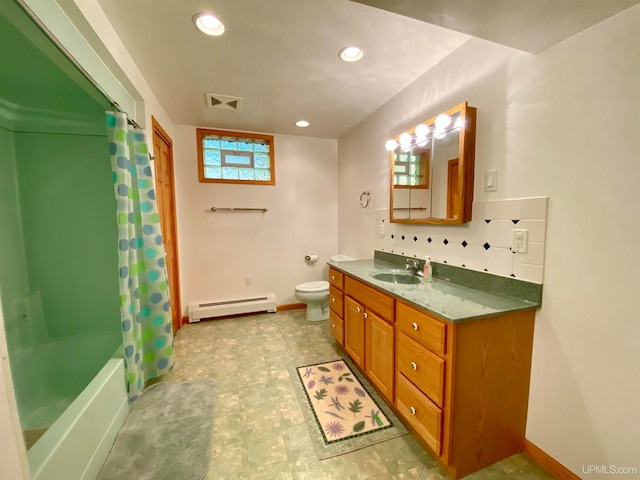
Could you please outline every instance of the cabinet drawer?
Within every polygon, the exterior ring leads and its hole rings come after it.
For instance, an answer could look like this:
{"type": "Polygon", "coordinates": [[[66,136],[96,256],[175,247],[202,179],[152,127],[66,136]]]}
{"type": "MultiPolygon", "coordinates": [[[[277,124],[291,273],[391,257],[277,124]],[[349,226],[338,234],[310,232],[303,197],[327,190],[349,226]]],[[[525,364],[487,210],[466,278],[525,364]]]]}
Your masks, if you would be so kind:
{"type": "Polygon", "coordinates": [[[444,382],[445,374],[445,361],[414,340],[413,340],[403,332],[399,332],[397,340],[397,364],[398,372],[402,373],[409,380],[433,401],[433,402],[442,407],[443,403],[444,382]]]}
{"type": "Polygon", "coordinates": [[[330,311],[329,324],[330,330],[332,334],[340,344],[344,346],[344,324],[343,319],[338,316],[333,310],[330,311]]]}
{"type": "Polygon", "coordinates": [[[343,307],[344,306],[343,299],[343,293],[335,287],[331,285],[330,290],[329,301],[331,310],[333,310],[340,318],[344,318],[344,314],[343,307]]]}
{"type": "Polygon", "coordinates": [[[340,290],[344,290],[344,274],[332,268],[329,268],[329,283],[333,286],[340,290]]]}
{"type": "Polygon", "coordinates": [[[393,323],[394,317],[394,308],[395,300],[391,297],[380,292],[346,275],[345,280],[345,293],[364,305],[367,309],[375,312],[388,322],[393,323]]]}
{"type": "Polygon", "coordinates": [[[439,456],[441,452],[442,420],[442,410],[435,405],[401,374],[397,376],[396,393],[396,403],[398,410],[426,443],[439,456]]]}
{"type": "Polygon", "coordinates": [[[440,354],[445,354],[446,344],[446,332],[447,326],[445,323],[398,301],[396,309],[396,324],[408,335],[433,351],[440,354]]]}

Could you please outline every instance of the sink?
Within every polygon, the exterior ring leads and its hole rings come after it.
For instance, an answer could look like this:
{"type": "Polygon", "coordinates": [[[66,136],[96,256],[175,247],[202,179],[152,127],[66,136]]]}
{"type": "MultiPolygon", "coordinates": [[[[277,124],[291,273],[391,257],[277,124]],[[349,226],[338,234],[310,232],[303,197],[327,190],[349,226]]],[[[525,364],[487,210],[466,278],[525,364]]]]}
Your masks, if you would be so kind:
{"type": "Polygon", "coordinates": [[[372,275],[374,279],[390,283],[401,284],[417,284],[421,283],[420,277],[407,273],[400,271],[395,272],[381,272],[372,275]]]}

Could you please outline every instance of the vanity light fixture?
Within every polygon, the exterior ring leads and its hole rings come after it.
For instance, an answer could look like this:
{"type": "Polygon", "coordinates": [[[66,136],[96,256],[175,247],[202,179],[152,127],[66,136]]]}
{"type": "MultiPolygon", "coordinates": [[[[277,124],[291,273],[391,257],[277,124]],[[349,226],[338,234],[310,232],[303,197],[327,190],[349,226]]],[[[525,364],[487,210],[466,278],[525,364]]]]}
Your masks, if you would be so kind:
{"type": "Polygon", "coordinates": [[[304,120],[300,120],[296,122],[296,126],[300,127],[302,128],[307,127],[311,124],[308,121],[304,120]]]}
{"type": "Polygon", "coordinates": [[[391,139],[385,143],[385,147],[387,151],[394,151],[398,148],[398,144],[395,140],[391,139]]]}
{"type": "Polygon", "coordinates": [[[413,146],[421,147],[426,145],[430,138],[437,139],[441,139],[449,132],[460,128],[464,126],[464,122],[460,116],[452,126],[452,118],[446,114],[440,114],[435,120],[435,129],[433,130],[427,125],[423,123],[417,125],[413,130],[413,134],[406,132],[402,133],[396,140],[392,139],[388,140],[385,144],[385,149],[390,152],[397,150],[399,147],[403,151],[408,151],[413,146]]]}
{"type": "Polygon", "coordinates": [[[207,35],[214,36],[218,36],[222,35],[225,31],[225,27],[223,23],[215,16],[209,13],[199,13],[193,16],[193,22],[199,30],[207,35]]]}
{"type": "Polygon", "coordinates": [[[364,53],[363,50],[356,46],[349,46],[342,48],[339,52],[339,57],[344,61],[349,63],[358,61],[363,58],[364,53]]]}

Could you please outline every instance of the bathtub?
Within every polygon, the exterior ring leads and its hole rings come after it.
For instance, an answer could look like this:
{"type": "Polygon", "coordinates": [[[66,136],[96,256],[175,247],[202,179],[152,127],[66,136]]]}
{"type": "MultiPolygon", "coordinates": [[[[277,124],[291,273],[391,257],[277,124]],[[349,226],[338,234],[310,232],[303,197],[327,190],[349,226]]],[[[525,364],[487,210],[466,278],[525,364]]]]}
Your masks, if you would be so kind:
{"type": "Polygon", "coordinates": [[[41,430],[45,432],[27,452],[28,460],[33,480],[65,479],[74,480],[91,480],[95,479],[129,411],[125,379],[124,360],[121,354],[120,335],[89,335],[69,338],[48,342],[34,348],[26,355],[21,355],[12,362],[14,384],[23,430],[41,430]]]}

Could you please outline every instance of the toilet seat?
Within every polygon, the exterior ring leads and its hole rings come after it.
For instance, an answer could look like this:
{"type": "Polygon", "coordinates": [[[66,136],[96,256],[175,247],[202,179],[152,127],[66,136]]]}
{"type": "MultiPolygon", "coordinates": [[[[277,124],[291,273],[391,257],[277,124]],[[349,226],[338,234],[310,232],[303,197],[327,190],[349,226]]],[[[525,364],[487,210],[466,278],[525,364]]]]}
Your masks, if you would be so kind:
{"type": "Polygon", "coordinates": [[[328,292],[329,288],[329,282],[325,281],[314,281],[300,284],[295,287],[295,291],[302,293],[313,293],[328,292]]]}

